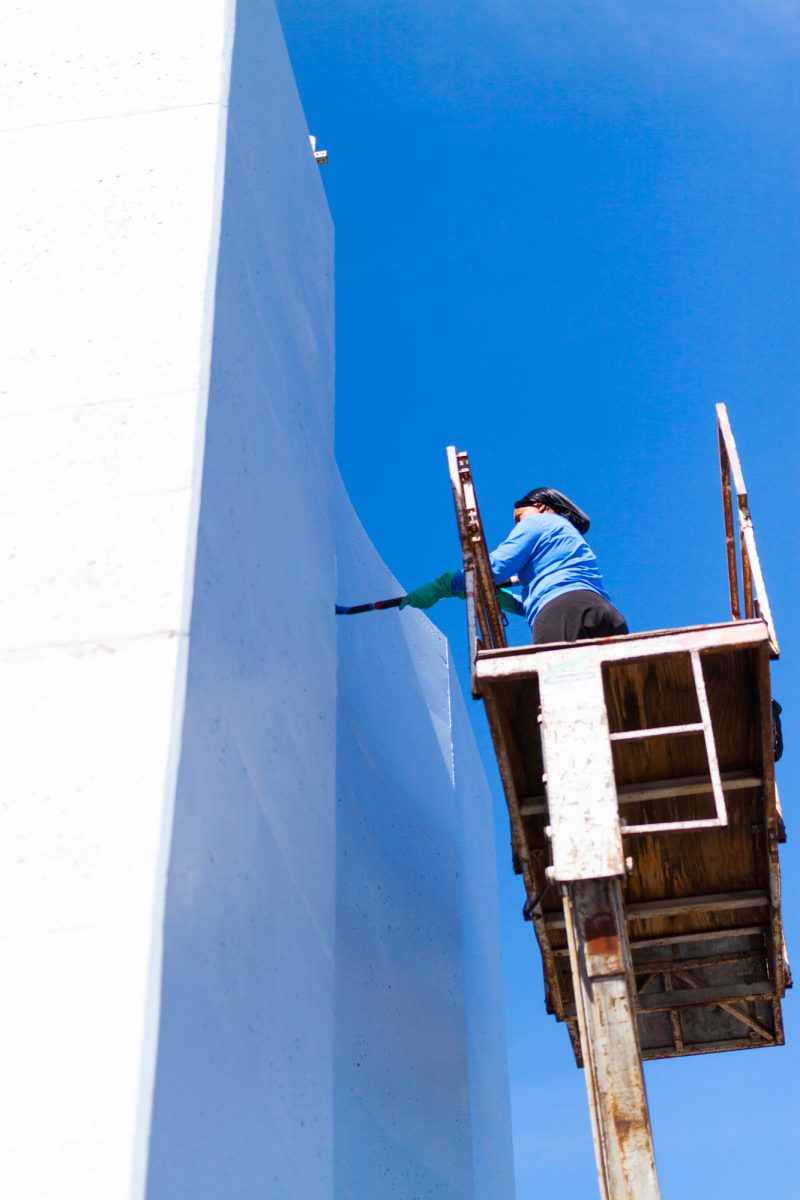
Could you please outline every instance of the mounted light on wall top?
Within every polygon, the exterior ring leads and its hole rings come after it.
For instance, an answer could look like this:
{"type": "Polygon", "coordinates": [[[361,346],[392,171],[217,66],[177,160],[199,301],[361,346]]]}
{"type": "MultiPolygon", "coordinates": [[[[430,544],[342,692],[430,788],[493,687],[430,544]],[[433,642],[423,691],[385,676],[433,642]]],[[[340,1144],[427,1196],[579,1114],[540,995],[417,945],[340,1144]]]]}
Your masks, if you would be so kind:
{"type": "Polygon", "coordinates": [[[311,146],[315,159],[320,166],[328,162],[328,154],[327,150],[316,150],[316,137],[313,135],[309,135],[311,146]]]}

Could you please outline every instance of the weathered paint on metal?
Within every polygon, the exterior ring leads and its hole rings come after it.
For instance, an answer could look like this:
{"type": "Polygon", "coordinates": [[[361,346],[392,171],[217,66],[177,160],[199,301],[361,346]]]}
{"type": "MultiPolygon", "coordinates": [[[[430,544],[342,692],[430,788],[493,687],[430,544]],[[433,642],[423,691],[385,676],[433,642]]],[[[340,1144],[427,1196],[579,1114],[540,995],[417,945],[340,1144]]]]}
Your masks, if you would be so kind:
{"type": "Polygon", "coordinates": [[[470,629],[470,643],[479,629],[484,648],[502,648],[506,646],[503,618],[498,602],[479,510],[467,454],[451,446],[446,449],[454,502],[465,567],[472,569],[474,587],[471,601],[468,594],[468,601],[474,612],[476,629],[470,629]]]}
{"type": "Polygon", "coordinates": [[[657,1200],[660,1196],[636,1026],[633,968],[627,941],[619,878],[576,882],[565,885],[564,908],[573,977],[576,982],[576,1005],[588,1096],[594,1132],[597,1169],[603,1200],[657,1200]]]}
{"type": "Polygon", "coordinates": [[[722,431],[718,426],[719,450],[727,562],[732,616],[735,621],[741,618],[739,595],[732,500],[732,489],[729,463],[722,431]]]}
{"type": "Polygon", "coordinates": [[[597,664],[630,661],[666,654],[758,645],[769,641],[768,629],[762,620],[695,627],[683,630],[661,631],[606,640],[589,641],[563,646],[534,645],[481,651],[477,657],[476,668],[479,681],[528,676],[546,669],[556,674],[560,669],[571,670],[570,658],[579,657],[597,664]],[[561,668],[566,661],[569,665],[561,668]]]}
{"type": "Polygon", "coordinates": [[[757,549],[745,482],[741,465],[725,405],[720,403],[716,407],[718,428],[727,556],[731,597],[731,612],[736,621],[740,616],[737,564],[734,544],[732,490],[736,492],[742,574],[742,587],[746,619],[758,614],[767,624],[773,657],[779,657],[779,647],[757,549]]]}
{"type": "Polygon", "coordinates": [[[713,726],[700,653],[697,649],[693,649],[690,654],[695,687],[700,713],[717,818],[720,825],[727,825],[728,818],[719,766],[713,726]]]}
{"type": "Polygon", "coordinates": [[[550,823],[553,865],[552,876],[557,880],[570,881],[623,875],[625,870],[606,708],[601,675],[592,655],[585,659],[578,653],[570,658],[562,655],[560,661],[541,659],[539,675],[541,710],[541,735],[550,823]]]}

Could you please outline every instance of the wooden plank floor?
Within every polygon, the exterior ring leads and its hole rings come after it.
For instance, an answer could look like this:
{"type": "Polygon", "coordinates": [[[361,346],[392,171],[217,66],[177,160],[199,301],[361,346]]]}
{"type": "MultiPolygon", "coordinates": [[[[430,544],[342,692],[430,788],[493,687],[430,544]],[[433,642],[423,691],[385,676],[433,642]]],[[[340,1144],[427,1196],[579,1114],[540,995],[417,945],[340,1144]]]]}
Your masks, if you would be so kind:
{"type": "MultiPolygon", "coordinates": [[[[783,1041],[780,1001],[786,986],[779,892],[778,842],[782,831],[775,801],[768,641],[737,646],[722,635],[701,656],[728,816],[727,827],[624,837],[625,851],[634,861],[625,883],[626,917],[636,973],[642,1057],[657,1058],[778,1044],[783,1041]]],[[[557,885],[547,886],[545,871],[549,859],[547,803],[536,711],[538,706],[537,655],[524,647],[499,652],[506,659],[517,654],[528,675],[487,680],[482,687],[516,835],[515,863],[524,862],[529,905],[543,957],[548,1008],[566,1023],[579,1059],[573,992],[560,894],[557,885]]],[[[621,818],[630,826],[713,818],[715,812],[703,733],[616,740],[612,746],[621,818]]],[[[642,657],[642,638],[621,639],[639,645],[630,660],[608,662],[601,668],[611,734],[700,722],[700,715],[689,653],[661,653],[658,634],[650,634],[642,657]]]]}

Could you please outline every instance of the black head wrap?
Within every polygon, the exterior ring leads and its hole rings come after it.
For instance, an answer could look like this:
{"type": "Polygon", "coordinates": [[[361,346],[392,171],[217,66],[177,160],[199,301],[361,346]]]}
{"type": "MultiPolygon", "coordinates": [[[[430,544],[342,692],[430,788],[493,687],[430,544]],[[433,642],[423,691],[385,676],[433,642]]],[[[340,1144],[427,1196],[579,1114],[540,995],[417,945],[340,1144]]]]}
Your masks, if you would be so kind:
{"type": "Polygon", "coordinates": [[[590,526],[590,521],[587,515],[562,493],[552,488],[541,487],[533,489],[523,497],[514,502],[514,508],[518,508],[531,506],[536,503],[541,503],[551,508],[558,514],[566,517],[581,534],[585,534],[590,526]]]}

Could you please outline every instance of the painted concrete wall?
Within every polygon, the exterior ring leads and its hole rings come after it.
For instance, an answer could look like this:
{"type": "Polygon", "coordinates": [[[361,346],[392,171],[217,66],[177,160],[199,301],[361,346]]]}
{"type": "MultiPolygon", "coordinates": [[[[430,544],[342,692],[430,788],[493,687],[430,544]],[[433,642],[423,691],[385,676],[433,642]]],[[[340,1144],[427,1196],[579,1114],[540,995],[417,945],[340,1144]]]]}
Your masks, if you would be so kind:
{"type": "Polygon", "coordinates": [[[161,1026],[147,1195],[151,1198],[332,1197],[335,862],[336,673],[333,416],[333,229],[274,7],[253,1],[239,4],[232,71],[211,374],[184,729],[169,871],[161,1026]]]}
{"type": "Polygon", "coordinates": [[[332,1198],[510,1200],[513,1191],[489,795],[444,641],[419,613],[335,619],[337,588],[358,596],[396,588],[349,507],[333,459],[333,231],[272,0],[74,3],[62,11],[38,0],[16,14],[8,43],[18,48],[20,90],[7,89],[3,138],[11,173],[2,201],[19,234],[5,253],[7,347],[0,485],[4,508],[7,588],[1,601],[3,727],[14,732],[0,763],[4,803],[0,856],[7,989],[3,1024],[4,1188],[18,1198],[332,1198]]]}
{"type": "MultiPolygon", "coordinates": [[[[334,1110],[335,1136],[335,1194],[338,1200],[393,1200],[411,1196],[511,1200],[513,1186],[491,799],[445,639],[426,618],[415,612],[390,611],[339,620],[337,804],[337,885],[334,1110]]],[[[339,586],[346,597],[390,595],[403,591],[372,547],[343,491],[336,511],[339,586]]]]}
{"type": "Polygon", "coordinates": [[[262,5],[240,5],[233,63],[211,382],[184,735],[168,890],[163,1001],[148,1188],[149,1200],[199,1194],[214,1200],[235,1194],[273,1196],[510,1198],[510,1142],[489,797],[456,687],[456,721],[446,645],[430,623],[414,613],[350,622],[332,616],[338,585],[352,594],[380,594],[399,587],[376,555],[347,502],[333,460],[332,232],[284,49],[262,5]]]}
{"type": "Polygon", "coordinates": [[[4,182],[0,194],[0,325],[0,543],[4,575],[0,599],[0,649],[3,752],[0,756],[0,910],[3,984],[0,1053],[2,1191],[9,1196],[59,1200],[128,1196],[135,1164],[142,1165],[154,1061],[165,868],[179,738],[208,369],[232,10],[220,0],[75,0],[63,5],[33,0],[4,11],[0,128],[4,182]]]}

